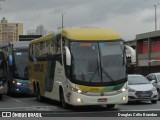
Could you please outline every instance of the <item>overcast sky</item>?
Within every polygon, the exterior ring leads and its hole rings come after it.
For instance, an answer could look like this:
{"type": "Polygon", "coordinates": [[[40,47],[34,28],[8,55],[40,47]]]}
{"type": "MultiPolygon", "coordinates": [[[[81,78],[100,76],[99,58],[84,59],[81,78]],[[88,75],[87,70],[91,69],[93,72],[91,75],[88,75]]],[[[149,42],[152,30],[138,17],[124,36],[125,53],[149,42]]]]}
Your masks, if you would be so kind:
{"type": "MultiPolygon", "coordinates": [[[[64,15],[64,26],[67,27],[107,27],[112,28],[119,32],[124,40],[130,40],[135,39],[136,34],[138,34],[153,31],[155,30],[155,11],[154,4],[160,3],[160,0],[6,0],[5,2],[1,2],[0,19],[5,16],[8,22],[16,22],[23,23],[24,28],[24,32],[26,35],[26,31],[30,29],[36,29],[37,26],[42,24],[45,28],[45,29],[49,31],[53,31],[57,29],[61,24],[62,12],[64,15]]],[[[157,26],[160,30],[160,5],[157,5],[157,26]]]]}

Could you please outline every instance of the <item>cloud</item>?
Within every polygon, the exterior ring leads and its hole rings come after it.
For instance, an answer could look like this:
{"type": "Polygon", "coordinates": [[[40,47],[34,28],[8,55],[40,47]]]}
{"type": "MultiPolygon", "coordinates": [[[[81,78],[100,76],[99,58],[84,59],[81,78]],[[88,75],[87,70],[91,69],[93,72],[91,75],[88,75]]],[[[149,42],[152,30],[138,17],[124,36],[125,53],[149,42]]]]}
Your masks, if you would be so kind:
{"type": "MultiPolygon", "coordinates": [[[[112,27],[116,29],[123,35],[125,39],[134,39],[137,33],[137,31],[140,32],[152,31],[154,23],[154,5],[158,1],[148,0],[6,0],[6,2],[1,3],[2,7],[2,10],[0,10],[1,16],[7,18],[9,22],[22,22],[24,25],[24,31],[31,29],[35,29],[37,25],[43,24],[47,30],[54,30],[61,25],[62,13],[64,14],[64,24],[66,27],[83,26],[97,26],[112,27]]],[[[159,9],[157,5],[157,12],[159,9]]]]}

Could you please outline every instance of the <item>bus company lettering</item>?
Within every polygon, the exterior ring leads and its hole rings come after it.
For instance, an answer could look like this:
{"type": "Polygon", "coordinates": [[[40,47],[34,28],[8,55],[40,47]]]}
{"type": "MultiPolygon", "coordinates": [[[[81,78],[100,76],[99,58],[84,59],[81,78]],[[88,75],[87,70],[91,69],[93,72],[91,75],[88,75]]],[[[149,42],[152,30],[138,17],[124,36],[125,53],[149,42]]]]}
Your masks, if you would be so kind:
{"type": "Polygon", "coordinates": [[[37,71],[42,72],[44,71],[44,67],[43,64],[35,64],[34,67],[34,71],[35,71],[39,72],[37,71]]]}

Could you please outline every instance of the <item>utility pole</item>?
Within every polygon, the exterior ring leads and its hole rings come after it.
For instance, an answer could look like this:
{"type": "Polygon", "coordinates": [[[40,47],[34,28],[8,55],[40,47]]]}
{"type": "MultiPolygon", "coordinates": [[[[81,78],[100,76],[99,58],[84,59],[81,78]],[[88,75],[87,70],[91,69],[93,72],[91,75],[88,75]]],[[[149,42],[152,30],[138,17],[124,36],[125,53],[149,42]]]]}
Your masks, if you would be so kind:
{"type": "Polygon", "coordinates": [[[63,12],[62,15],[62,29],[64,27],[63,18],[63,12]]]}
{"type": "Polygon", "coordinates": [[[160,5],[160,3],[158,3],[154,5],[155,11],[155,31],[157,31],[157,5],[160,5]]]}
{"type": "Polygon", "coordinates": [[[155,6],[155,31],[157,31],[157,5],[155,3],[154,8],[155,6]]]}
{"type": "MultiPolygon", "coordinates": [[[[7,0],[0,0],[0,2],[5,2],[7,0]]],[[[0,5],[0,9],[2,9],[1,4],[0,5]]]]}

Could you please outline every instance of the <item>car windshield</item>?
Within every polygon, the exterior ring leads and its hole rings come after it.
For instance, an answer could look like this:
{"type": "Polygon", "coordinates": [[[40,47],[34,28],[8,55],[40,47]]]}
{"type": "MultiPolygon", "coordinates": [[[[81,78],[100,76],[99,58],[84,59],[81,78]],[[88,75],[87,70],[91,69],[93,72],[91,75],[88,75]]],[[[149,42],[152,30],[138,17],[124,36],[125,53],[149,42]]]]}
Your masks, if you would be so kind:
{"type": "Polygon", "coordinates": [[[24,79],[28,79],[28,51],[14,51],[14,61],[15,65],[14,63],[14,69],[13,73],[14,77],[24,79]]]}
{"type": "Polygon", "coordinates": [[[109,41],[105,42],[72,42],[71,45],[72,62],[73,78],[74,81],[78,81],[80,83],[88,83],[91,85],[99,84],[110,83],[116,83],[118,80],[120,83],[121,79],[123,81],[126,77],[126,69],[125,65],[126,63],[124,51],[124,45],[122,41],[118,41],[110,42],[112,41],[109,41]]]}
{"type": "Polygon", "coordinates": [[[160,83],[160,75],[158,73],[157,78],[160,83]]]}
{"type": "Polygon", "coordinates": [[[136,75],[134,76],[130,76],[129,74],[128,79],[128,84],[130,85],[143,84],[150,84],[148,80],[143,76],[139,76],[141,75],[137,76],[136,75]]]}

